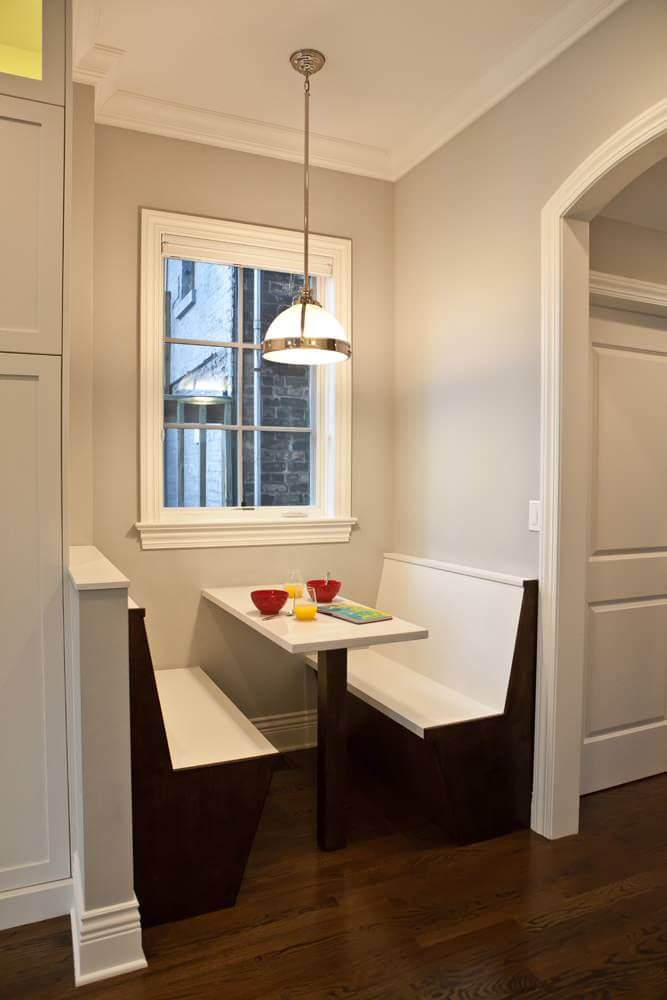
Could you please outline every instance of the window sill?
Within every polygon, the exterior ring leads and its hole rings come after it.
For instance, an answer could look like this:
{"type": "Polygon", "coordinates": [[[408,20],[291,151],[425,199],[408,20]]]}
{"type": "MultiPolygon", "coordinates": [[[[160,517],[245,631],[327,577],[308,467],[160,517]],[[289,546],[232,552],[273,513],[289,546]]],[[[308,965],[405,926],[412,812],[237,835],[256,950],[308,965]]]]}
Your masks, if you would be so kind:
{"type": "Polygon", "coordinates": [[[135,525],[139,533],[142,549],[159,549],[239,547],[302,544],[349,543],[352,528],[357,523],[355,518],[342,518],[308,518],[298,519],[280,518],[256,520],[251,523],[234,521],[199,523],[172,522],[144,523],[140,522],[135,525]]]}

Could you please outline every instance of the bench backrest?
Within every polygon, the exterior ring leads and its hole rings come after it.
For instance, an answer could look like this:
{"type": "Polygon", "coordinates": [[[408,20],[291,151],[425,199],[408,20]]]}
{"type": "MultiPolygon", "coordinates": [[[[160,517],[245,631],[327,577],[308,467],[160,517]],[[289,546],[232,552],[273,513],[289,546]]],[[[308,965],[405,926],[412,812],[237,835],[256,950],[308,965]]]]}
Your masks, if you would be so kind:
{"type": "Polygon", "coordinates": [[[376,606],[429,629],[429,639],[388,645],[382,647],[382,654],[500,712],[504,710],[523,594],[523,580],[519,578],[390,553],[385,555],[376,606]]]}

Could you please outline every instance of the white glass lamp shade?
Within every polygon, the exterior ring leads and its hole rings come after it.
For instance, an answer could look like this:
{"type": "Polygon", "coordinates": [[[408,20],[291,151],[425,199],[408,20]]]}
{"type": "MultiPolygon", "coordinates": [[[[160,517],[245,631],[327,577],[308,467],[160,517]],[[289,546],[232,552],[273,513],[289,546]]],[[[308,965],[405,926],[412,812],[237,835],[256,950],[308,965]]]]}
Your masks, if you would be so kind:
{"type": "Polygon", "coordinates": [[[333,315],[315,302],[304,303],[298,302],[280,313],[273,321],[267,331],[263,344],[263,357],[269,360],[286,364],[307,365],[334,364],[345,360],[351,355],[351,346],[347,332],[333,315]]]}

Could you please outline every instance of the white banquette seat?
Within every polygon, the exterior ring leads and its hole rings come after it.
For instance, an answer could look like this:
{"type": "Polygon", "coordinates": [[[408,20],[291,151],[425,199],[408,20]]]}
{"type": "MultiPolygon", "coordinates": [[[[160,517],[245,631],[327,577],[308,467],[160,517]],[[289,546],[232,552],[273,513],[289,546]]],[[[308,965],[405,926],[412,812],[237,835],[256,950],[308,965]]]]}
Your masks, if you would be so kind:
{"type": "MultiPolygon", "coordinates": [[[[505,708],[525,582],[521,578],[392,553],[385,554],[375,607],[428,628],[428,639],[349,651],[348,691],[423,739],[429,729],[503,714],[505,708]]],[[[309,663],[316,668],[316,660],[309,657],[309,663]]]]}
{"type": "Polygon", "coordinates": [[[276,749],[200,667],[154,669],[154,674],[172,767],[175,771],[276,755],[276,749]]]}

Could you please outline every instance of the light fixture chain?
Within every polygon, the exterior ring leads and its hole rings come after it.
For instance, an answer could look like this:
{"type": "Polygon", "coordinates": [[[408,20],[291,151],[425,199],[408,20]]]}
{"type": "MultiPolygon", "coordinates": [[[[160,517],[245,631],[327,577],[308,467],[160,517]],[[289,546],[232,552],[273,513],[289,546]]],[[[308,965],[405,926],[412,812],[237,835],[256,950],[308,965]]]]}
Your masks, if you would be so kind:
{"type": "Polygon", "coordinates": [[[304,288],[307,292],[310,286],[309,277],[309,156],[309,110],[310,88],[310,75],[306,72],[304,84],[305,118],[304,141],[304,288]]]}

